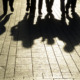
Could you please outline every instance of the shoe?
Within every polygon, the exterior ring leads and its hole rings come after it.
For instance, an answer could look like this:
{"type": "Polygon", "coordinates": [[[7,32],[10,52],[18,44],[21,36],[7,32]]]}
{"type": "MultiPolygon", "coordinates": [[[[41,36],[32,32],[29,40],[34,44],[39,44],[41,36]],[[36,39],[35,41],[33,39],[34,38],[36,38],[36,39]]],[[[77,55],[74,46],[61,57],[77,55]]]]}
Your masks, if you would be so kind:
{"type": "Polygon", "coordinates": [[[11,11],[14,12],[14,8],[12,7],[10,7],[11,11]]]}
{"type": "Polygon", "coordinates": [[[3,15],[5,16],[7,13],[8,12],[4,12],[3,15]]]}

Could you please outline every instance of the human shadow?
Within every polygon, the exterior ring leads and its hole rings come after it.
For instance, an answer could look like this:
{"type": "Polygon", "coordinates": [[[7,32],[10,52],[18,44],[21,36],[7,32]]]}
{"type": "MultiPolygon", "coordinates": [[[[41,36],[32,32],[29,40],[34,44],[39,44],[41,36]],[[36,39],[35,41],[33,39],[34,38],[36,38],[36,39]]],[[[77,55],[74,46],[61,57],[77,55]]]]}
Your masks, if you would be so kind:
{"type": "Polygon", "coordinates": [[[44,19],[40,19],[42,18],[39,16],[38,17],[36,25],[33,24],[34,16],[32,15],[29,16],[29,18],[27,18],[28,14],[27,13],[24,17],[24,19],[18,23],[18,25],[13,26],[11,30],[11,34],[13,37],[15,41],[20,41],[18,40],[22,41],[22,45],[27,48],[29,48],[33,46],[34,44],[34,40],[39,38],[42,37],[42,41],[41,39],[42,42],[46,40],[47,38],[47,44],[52,45],[50,44],[54,44],[54,39],[55,37],[59,37],[61,39],[66,42],[66,40],[63,36],[63,39],[61,35],[62,30],[59,28],[63,25],[60,20],[57,20],[53,18],[55,17],[51,14],[49,15],[47,14],[44,19]]]}
{"type": "Polygon", "coordinates": [[[31,16],[33,16],[33,17],[28,19],[27,17],[30,15],[28,13],[26,13],[23,20],[21,21],[16,25],[11,28],[11,36],[13,36],[14,40],[17,41],[22,41],[22,45],[25,47],[30,48],[32,44],[31,45],[30,33],[30,29],[29,29],[31,25],[29,25],[30,23],[28,22],[31,22],[32,25],[34,17],[32,14],[31,16]]]}
{"type": "Polygon", "coordinates": [[[73,51],[75,46],[78,45],[79,45],[80,41],[80,37],[79,39],[80,33],[79,34],[80,30],[80,27],[79,29],[80,22],[79,24],[80,20],[80,19],[78,15],[76,13],[75,18],[69,20],[70,22],[68,26],[65,22],[64,25],[61,20],[58,20],[54,18],[53,14],[48,15],[48,13],[43,20],[40,15],[39,17],[38,15],[37,21],[35,25],[33,24],[34,20],[34,17],[36,16],[26,14],[24,17],[25,18],[16,25],[11,28],[11,36],[13,36],[13,39],[16,41],[22,41],[22,43],[23,47],[30,48],[34,45],[34,41],[39,38],[43,39],[40,41],[42,42],[47,41],[47,43],[45,44],[52,45],[55,43],[55,40],[53,39],[57,38],[65,43],[64,47],[63,48],[66,52],[70,52],[73,51]],[[74,20],[75,22],[75,23],[73,22],[74,20]],[[76,24],[76,28],[75,26],[76,24]],[[74,38],[75,36],[75,40],[74,38]]]}
{"type": "Polygon", "coordinates": [[[0,35],[3,34],[6,30],[5,24],[7,23],[9,19],[11,14],[5,16],[3,15],[1,15],[0,18],[0,35]],[[4,18],[4,19],[1,18],[5,17],[4,18]]]}
{"type": "Polygon", "coordinates": [[[72,45],[67,45],[64,47],[65,51],[71,52],[74,48],[75,50],[75,46],[79,45],[80,43],[80,17],[77,13],[73,13],[72,16],[74,18],[68,17],[70,16],[67,17],[69,21],[69,25],[67,25],[67,32],[66,33],[71,44],[72,45]],[[71,50],[70,46],[74,47],[72,48],[71,50]]]}

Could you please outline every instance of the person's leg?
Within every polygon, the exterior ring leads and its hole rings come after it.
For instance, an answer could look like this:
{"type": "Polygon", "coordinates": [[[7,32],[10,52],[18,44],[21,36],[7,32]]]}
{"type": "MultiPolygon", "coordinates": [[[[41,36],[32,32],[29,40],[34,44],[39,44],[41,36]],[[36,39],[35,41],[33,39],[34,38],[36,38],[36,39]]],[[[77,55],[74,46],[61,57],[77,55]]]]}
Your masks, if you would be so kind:
{"type": "Polygon", "coordinates": [[[7,0],[3,0],[3,10],[5,16],[7,13],[7,0]]]}
{"type": "Polygon", "coordinates": [[[51,8],[52,8],[54,1],[55,0],[51,0],[49,6],[50,4],[50,14],[52,12],[51,8]]]}
{"type": "Polygon", "coordinates": [[[36,0],[31,0],[31,5],[30,10],[30,14],[35,14],[36,2],[36,0]]]}
{"type": "Polygon", "coordinates": [[[75,12],[75,8],[76,6],[77,0],[71,0],[71,8],[72,10],[70,11],[75,12]]]}
{"type": "Polygon", "coordinates": [[[49,14],[50,10],[50,5],[49,0],[46,0],[46,5],[47,11],[49,14]]]}
{"type": "Polygon", "coordinates": [[[70,13],[69,12],[69,8],[71,3],[71,0],[67,0],[66,9],[66,14],[70,13]]]}
{"type": "Polygon", "coordinates": [[[27,4],[26,11],[28,11],[30,7],[30,0],[27,0],[27,4]]]}
{"type": "Polygon", "coordinates": [[[65,20],[65,0],[61,0],[60,7],[61,5],[61,11],[62,15],[61,13],[61,19],[64,20],[65,20]]]}
{"type": "Polygon", "coordinates": [[[44,1],[40,0],[39,1],[39,5],[38,3],[39,7],[39,14],[43,14],[41,12],[42,6],[42,2],[44,1]]]}
{"type": "Polygon", "coordinates": [[[15,0],[9,0],[9,5],[12,12],[14,11],[13,5],[14,1],[15,0]]]}

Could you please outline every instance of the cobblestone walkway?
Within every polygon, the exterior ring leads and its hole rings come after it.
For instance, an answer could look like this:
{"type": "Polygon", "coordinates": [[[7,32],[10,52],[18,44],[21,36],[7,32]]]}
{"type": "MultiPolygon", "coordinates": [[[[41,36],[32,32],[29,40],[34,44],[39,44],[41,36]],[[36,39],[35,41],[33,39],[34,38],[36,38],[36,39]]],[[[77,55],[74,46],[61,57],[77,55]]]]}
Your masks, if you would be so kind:
{"type": "MultiPolygon", "coordinates": [[[[42,17],[38,16],[38,10],[37,3],[36,6],[36,12],[34,16],[32,15],[31,17],[30,15],[26,13],[26,0],[15,0],[14,3],[14,9],[16,10],[12,14],[8,6],[8,11],[7,15],[3,18],[1,18],[2,12],[3,14],[2,7],[2,1],[0,0],[0,80],[80,80],[80,1],[78,0],[77,3],[76,10],[77,14],[73,17],[75,18],[66,19],[66,23],[62,24],[61,19],[60,21],[61,16],[60,7],[60,2],[59,0],[55,0],[53,8],[53,12],[54,16],[52,14],[50,19],[46,11],[45,4],[44,0],[43,1],[43,5],[44,3],[42,10],[42,17]]],[[[38,3],[38,0],[35,2],[38,3]]]]}

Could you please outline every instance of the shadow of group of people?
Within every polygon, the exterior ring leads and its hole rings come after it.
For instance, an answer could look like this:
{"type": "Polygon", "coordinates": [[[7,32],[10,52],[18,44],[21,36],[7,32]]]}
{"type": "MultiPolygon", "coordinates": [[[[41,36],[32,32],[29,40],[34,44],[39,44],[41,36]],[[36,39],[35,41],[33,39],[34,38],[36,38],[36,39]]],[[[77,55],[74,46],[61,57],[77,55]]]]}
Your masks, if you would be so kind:
{"type": "Polygon", "coordinates": [[[80,23],[80,18],[78,14],[76,12],[74,16],[73,14],[73,18],[69,18],[69,25],[65,24],[67,23],[64,24],[60,21],[62,20],[58,20],[54,18],[53,14],[50,14],[51,17],[50,18],[48,17],[49,15],[48,13],[43,20],[41,17],[42,16],[38,16],[36,24],[33,24],[35,16],[36,15],[30,15],[28,18],[28,13],[26,13],[23,20],[21,21],[16,25],[11,28],[11,36],[13,36],[14,41],[22,41],[22,43],[23,47],[30,48],[34,45],[35,45],[35,40],[41,38],[41,41],[39,42],[43,42],[46,41],[48,45],[53,45],[55,43],[55,39],[57,38],[65,43],[65,46],[63,47],[66,52],[70,52],[73,51],[76,45],[79,45],[80,41],[80,25],[79,21],[80,23]]]}
{"type": "MultiPolygon", "coordinates": [[[[47,40],[47,44],[51,45],[54,44],[55,40],[53,39],[56,38],[56,37],[67,44],[64,46],[64,50],[68,52],[71,52],[74,48],[74,47],[80,43],[80,32],[79,34],[80,30],[80,25],[79,21],[80,23],[80,18],[78,14],[76,12],[75,14],[76,0],[68,0],[68,1],[68,4],[67,2],[66,6],[64,4],[64,0],[61,0],[61,6],[62,16],[63,18],[65,13],[66,13],[68,14],[69,12],[69,8],[71,5],[71,9],[73,16],[73,18],[68,17],[70,18],[68,18],[69,22],[69,25],[65,24],[67,23],[64,24],[60,21],[62,20],[59,20],[55,19],[53,14],[52,13],[51,7],[52,7],[54,0],[48,1],[50,0],[46,0],[46,4],[48,13],[43,20],[40,15],[39,17],[38,15],[37,21],[35,25],[33,24],[35,16],[35,8],[36,0],[31,0],[31,3],[30,0],[27,0],[27,6],[26,10],[28,11],[30,7],[30,14],[26,13],[22,21],[20,21],[17,25],[13,26],[12,25],[11,32],[11,36],[13,36],[14,41],[20,41],[18,40],[22,41],[22,45],[27,48],[29,48],[33,46],[34,44],[34,40],[40,38],[42,38],[41,42],[42,41],[43,43],[46,39],[47,40]],[[74,1],[75,4],[74,7],[72,6],[73,4],[74,3],[70,2],[69,1],[74,1]],[[66,12],[65,11],[65,6],[66,7],[66,12]],[[48,16],[50,15],[51,17],[49,18],[48,16]],[[32,14],[34,15],[29,15],[32,14]]],[[[7,15],[0,23],[0,27],[1,25],[4,26],[7,21],[8,21],[11,14],[7,15]]],[[[41,12],[42,4],[42,0],[39,0],[39,14],[43,14],[41,12]]],[[[4,28],[1,34],[6,30],[5,27],[4,28]]],[[[1,16],[0,19],[1,21],[1,16]]]]}

